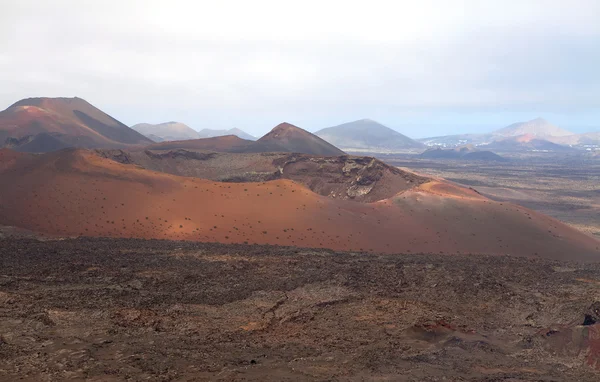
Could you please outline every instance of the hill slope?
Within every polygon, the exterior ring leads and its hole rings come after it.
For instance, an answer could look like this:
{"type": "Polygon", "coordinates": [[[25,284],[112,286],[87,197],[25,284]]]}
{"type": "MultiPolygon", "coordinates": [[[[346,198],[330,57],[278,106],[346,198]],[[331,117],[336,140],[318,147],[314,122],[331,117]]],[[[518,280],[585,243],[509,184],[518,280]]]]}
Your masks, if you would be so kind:
{"type": "Polygon", "coordinates": [[[278,146],[288,152],[294,152],[315,155],[331,156],[344,155],[343,151],[315,135],[294,125],[285,122],[278,125],[256,142],[259,143],[278,146]]]}
{"type": "Polygon", "coordinates": [[[314,134],[320,137],[336,146],[348,151],[390,152],[416,148],[424,148],[423,144],[408,137],[375,121],[368,119],[363,119],[356,121],[347,123],[340,125],[319,130],[314,134]]]}
{"type": "MultiPolygon", "coordinates": [[[[76,144],[80,147],[128,147],[147,144],[151,141],[139,133],[128,127],[80,98],[30,98],[19,101],[0,113],[0,141],[3,145],[7,138],[21,139],[28,137],[24,142],[30,142],[39,134],[46,134],[37,138],[37,149],[41,152],[49,151],[58,146],[70,146],[76,144]]],[[[14,146],[16,141],[11,141],[14,146]]]]}
{"type": "Polygon", "coordinates": [[[280,179],[289,179],[301,184],[318,194],[338,199],[346,199],[363,202],[374,202],[391,197],[398,193],[422,184],[430,179],[390,166],[375,158],[347,156],[327,157],[302,154],[278,153],[208,153],[178,149],[176,150],[153,150],[135,151],[113,150],[95,150],[99,155],[126,164],[134,164],[147,169],[175,175],[230,182],[259,182],[280,179]]]}
{"type": "Polygon", "coordinates": [[[393,253],[421,252],[434,253],[508,254],[559,259],[593,260],[600,256],[600,242],[553,219],[518,206],[490,201],[473,191],[441,181],[429,182],[377,203],[360,203],[321,196],[294,182],[285,180],[257,183],[225,183],[158,173],[103,158],[89,151],[68,149],[38,156],[13,153],[9,150],[0,151],[0,219],[0,224],[19,227],[46,234],[180,239],[232,243],[257,243],[393,253]]]}
{"type": "Polygon", "coordinates": [[[171,141],[191,139],[198,139],[202,137],[197,131],[183,123],[177,122],[165,122],[167,123],[155,124],[141,123],[130,127],[147,137],[157,142],[164,141],[171,141]]]}

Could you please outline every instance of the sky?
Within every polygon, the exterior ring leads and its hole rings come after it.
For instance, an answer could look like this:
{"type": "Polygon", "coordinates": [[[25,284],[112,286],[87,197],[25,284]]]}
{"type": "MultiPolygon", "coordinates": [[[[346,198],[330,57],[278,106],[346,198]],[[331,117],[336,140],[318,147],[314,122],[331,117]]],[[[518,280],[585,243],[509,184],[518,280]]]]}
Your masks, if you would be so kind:
{"type": "Polygon", "coordinates": [[[600,0],[485,0],[307,1],[255,0],[251,1],[59,0],[48,1],[0,0],[0,110],[23,98],[39,96],[80,96],[129,126],[141,122],[156,123],[179,120],[196,129],[237,127],[259,137],[284,120],[311,131],[363,118],[374,119],[413,138],[472,132],[487,132],[515,122],[542,117],[559,126],[577,132],[600,130],[600,0]]]}

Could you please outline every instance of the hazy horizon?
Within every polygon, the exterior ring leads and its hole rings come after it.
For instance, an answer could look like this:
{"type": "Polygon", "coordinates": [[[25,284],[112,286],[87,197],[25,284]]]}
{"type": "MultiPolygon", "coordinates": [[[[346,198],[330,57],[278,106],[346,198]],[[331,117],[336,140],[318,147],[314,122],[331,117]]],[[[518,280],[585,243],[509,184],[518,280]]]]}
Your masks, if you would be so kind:
{"type": "Polygon", "coordinates": [[[413,138],[465,133],[485,133],[514,123],[541,117],[558,126],[576,133],[600,130],[600,23],[600,2],[591,0],[561,1],[425,1],[417,2],[375,1],[368,4],[356,1],[304,2],[300,4],[285,4],[274,1],[201,3],[181,1],[116,1],[88,2],[60,0],[49,3],[28,0],[4,2],[0,16],[0,102],[3,109],[22,98],[42,96],[80,96],[129,126],[140,123],[182,122],[197,130],[238,128],[259,137],[284,120],[311,131],[363,118],[370,118],[413,138]]]}

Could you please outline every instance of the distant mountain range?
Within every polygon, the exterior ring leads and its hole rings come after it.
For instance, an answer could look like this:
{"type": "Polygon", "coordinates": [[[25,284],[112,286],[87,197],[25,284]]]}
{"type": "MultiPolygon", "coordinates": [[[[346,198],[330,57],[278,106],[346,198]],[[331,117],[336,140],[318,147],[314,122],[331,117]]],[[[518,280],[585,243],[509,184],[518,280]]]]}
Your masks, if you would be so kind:
{"type": "Polygon", "coordinates": [[[466,134],[442,136],[418,139],[419,142],[431,147],[442,147],[451,148],[469,144],[477,146],[483,149],[505,152],[541,151],[566,152],[573,151],[569,146],[581,149],[600,149],[600,133],[592,133],[576,134],[558,127],[541,118],[529,121],[516,123],[501,129],[485,134],[466,134]]]}
{"type": "Polygon", "coordinates": [[[233,135],[205,138],[193,140],[186,140],[157,143],[147,147],[153,150],[171,150],[178,149],[212,151],[220,152],[239,153],[289,152],[325,156],[333,156],[346,155],[343,151],[334,146],[315,135],[294,125],[285,122],[276,126],[268,133],[256,141],[246,140],[233,135]]]}
{"type": "Polygon", "coordinates": [[[213,151],[257,153],[270,152],[288,152],[327,156],[346,155],[343,151],[314,134],[288,123],[281,123],[258,140],[238,129],[222,130],[205,129],[198,132],[183,123],[169,122],[155,125],[149,124],[138,124],[130,128],[80,98],[32,98],[19,101],[0,113],[0,146],[23,152],[43,153],[71,147],[84,148],[101,148],[108,149],[123,148],[140,149],[145,148],[159,150],[180,148],[213,151]]]}
{"type": "Polygon", "coordinates": [[[330,143],[346,151],[353,152],[378,152],[380,153],[405,151],[411,149],[423,149],[425,145],[375,121],[368,119],[364,119],[346,123],[340,125],[319,130],[315,134],[330,143]]]}
{"type": "MultiPolygon", "coordinates": [[[[486,134],[466,134],[435,137],[414,140],[373,120],[364,119],[323,129],[313,134],[288,123],[282,123],[258,140],[254,137],[237,128],[226,130],[205,129],[197,131],[180,122],[170,122],[158,124],[136,124],[132,129],[80,98],[30,98],[19,101],[0,113],[0,146],[23,152],[49,152],[69,147],[90,148],[142,148],[157,142],[173,142],[169,147],[196,146],[201,150],[207,150],[211,147],[228,147],[235,152],[296,152],[317,155],[342,155],[346,152],[360,152],[383,153],[421,152],[428,147],[454,148],[466,145],[476,146],[479,150],[490,150],[500,153],[514,153],[536,151],[573,152],[577,149],[591,152],[600,151],[600,132],[576,134],[560,128],[540,118],[525,122],[520,122],[486,134]],[[235,136],[238,140],[229,139],[200,142],[194,142],[202,139],[235,136]],[[180,143],[187,140],[195,141],[187,144],[180,143]]],[[[452,155],[456,154],[435,152],[427,155],[452,155]]]]}
{"type": "Polygon", "coordinates": [[[150,144],[150,140],[92,105],[81,98],[30,98],[19,101],[0,113],[0,146],[6,146],[18,151],[43,152],[74,146],[85,148],[105,147],[110,148],[124,148],[150,144]]]}
{"type": "Polygon", "coordinates": [[[255,140],[257,138],[237,128],[217,130],[219,129],[204,129],[197,131],[185,124],[180,122],[165,122],[167,123],[154,124],[142,123],[132,126],[133,129],[139,132],[155,142],[174,141],[215,137],[221,136],[234,135],[238,136],[240,138],[250,140],[255,140]]]}

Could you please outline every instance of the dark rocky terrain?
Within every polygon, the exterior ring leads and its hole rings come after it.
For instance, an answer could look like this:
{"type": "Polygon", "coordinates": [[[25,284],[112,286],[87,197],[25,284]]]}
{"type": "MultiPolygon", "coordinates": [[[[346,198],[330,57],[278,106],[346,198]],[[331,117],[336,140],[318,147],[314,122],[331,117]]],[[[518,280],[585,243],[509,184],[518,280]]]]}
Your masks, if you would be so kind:
{"type": "Polygon", "coordinates": [[[0,240],[0,380],[56,381],[61,380],[114,381],[271,380],[275,381],[374,380],[415,381],[597,381],[600,377],[600,347],[597,303],[600,286],[600,266],[502,256],[374,255],[283,247],[209,244],[184,242],[83,238],[55,241],[8,239],[0,240]]]}

